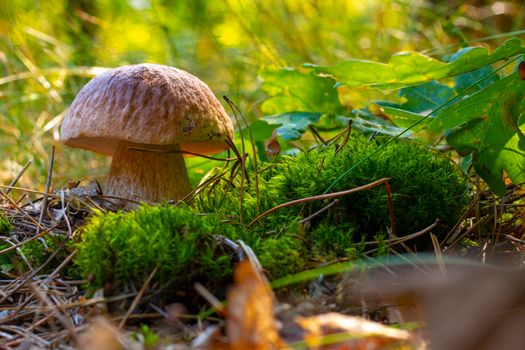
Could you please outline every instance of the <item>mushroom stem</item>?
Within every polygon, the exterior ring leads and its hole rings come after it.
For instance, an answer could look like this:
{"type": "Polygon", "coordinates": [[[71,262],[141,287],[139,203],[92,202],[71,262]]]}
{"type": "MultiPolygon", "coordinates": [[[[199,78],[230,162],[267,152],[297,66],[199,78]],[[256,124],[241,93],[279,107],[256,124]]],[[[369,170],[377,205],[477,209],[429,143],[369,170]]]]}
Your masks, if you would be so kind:
{"type": "Polygon", "coordinates": [[[110,172],[107,178],[105,192],[107,195],[141,201],[159,202],[165,200],[174,200],[181,199],[191,191],[189,180],[182,154],[178,152],[165,153],[130,150],[129,147],[138,146],[128,142],[120,142],[115,151],[111,165],[110,172]]]}

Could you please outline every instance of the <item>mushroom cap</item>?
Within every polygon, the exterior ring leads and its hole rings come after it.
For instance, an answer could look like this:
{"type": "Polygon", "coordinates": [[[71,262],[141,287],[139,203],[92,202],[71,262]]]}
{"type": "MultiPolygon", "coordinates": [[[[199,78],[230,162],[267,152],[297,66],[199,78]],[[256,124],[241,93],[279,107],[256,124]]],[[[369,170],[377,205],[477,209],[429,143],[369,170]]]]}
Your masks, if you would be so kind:
{"type": "Polygon", "coordinates": [[[112,156],[119,141],[134,143],[145,147],[166,148],[176,146],[182,150],[201,154],[217,152],[228,148],[225,139],[233,137],[233,126],[229,117],[208,86],[196,77],[182,70],[172,67],[154,64],[141,64],[121,67],[107,71],[97,76],[85,85],[78,94],[67,112],[61,127],[61,138],[66,145],[82,148],[112,156]]]}

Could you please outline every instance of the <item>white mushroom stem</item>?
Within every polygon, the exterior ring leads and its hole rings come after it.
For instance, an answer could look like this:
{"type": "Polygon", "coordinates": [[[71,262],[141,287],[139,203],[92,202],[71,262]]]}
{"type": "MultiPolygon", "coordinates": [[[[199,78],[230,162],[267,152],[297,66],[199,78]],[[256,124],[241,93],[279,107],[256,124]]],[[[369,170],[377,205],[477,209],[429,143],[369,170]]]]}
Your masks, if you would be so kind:
{"type": "Polygon", "coordinates": [[[159,202],[165,200],[177,200],[182,198],[190,192],[191,188],[182,153],[176,152],[172,152],[168,153],[133,150],[128,148],[138,145],[125,142],[120,142],[113,156],[110,172],[107,178],[106,185],[105,194],[111,196],[139,201],[159,202]]]}

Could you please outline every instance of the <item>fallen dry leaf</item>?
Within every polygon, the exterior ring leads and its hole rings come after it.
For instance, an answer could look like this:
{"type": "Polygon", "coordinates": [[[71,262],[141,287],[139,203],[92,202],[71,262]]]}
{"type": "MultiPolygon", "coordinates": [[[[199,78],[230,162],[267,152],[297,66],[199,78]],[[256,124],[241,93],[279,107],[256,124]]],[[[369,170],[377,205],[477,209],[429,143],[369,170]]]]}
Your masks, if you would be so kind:
{"type": "Polygon", "coordinates": [[[127,349],[120,339],[121,335],[117,327],[110,323],[105,317],[97,316],[90,321],[89,330],[81,335],[79,341],[79,350],[123,350],[127,349]]]}
{"type": "Polygon", "coordinates": [[[246,259],[238,264],[235,269],[234,276],[235,284],[229,290],[227,294],[228,305],[226,319],[226,334],[230,345],[230,349],[236,350],[253,349],[274,349],[281,348],[284,344],[279,335],[276,321],[274,317],[274,312],[275,298],[267,280],[250,259],[246,259]]]}
{"type": "Polygon", "coordinates": [[[370,321],[360,317],[348,316],[337,313],[328,313],[316,316],[299,318],[297,321],[306,332],[304,339],[304,343],[311,349],[333,350],[362,349],[370,350],[379,349],[421,349],[420,345],[413,337],[410,332],[386,326],[376,322],[370,321]]]}

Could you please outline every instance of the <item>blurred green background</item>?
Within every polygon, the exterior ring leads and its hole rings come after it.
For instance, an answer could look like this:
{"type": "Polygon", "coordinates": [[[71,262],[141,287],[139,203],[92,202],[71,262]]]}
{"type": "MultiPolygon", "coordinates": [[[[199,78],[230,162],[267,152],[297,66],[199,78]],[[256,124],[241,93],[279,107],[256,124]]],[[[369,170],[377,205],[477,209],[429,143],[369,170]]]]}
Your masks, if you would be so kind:
{"type": "MultiPolygon", "coordinates": [[[[440,56],[485,36],[497,36],[492,40],[483,40],[482,44],[490,47],[500,44],[498,35],[524,29],[525,9],[521,1],[408,1],[254,0],[0,0],[0,184],[9,184],[27,161],[33,158],[33,163],[18,184],[35,189],[43,189],[51,144],[56,146],[54,185],[58,186],[83,179],[103,179],[110,159],[76,149],[67,149],[59,143],[59,128],[66,109],[82,86],[102,67],[111,67],[144,62],[160,63],[179,67],[199,77],[209,85],[218,97],[226,95],[238,104],[249,120],[254,121],[261,116],[260,105],[265,98],[258,73],[268,67],[300,67],[301,63],[334,64],[350,57],[386,61],[393,53],[404,50],[416,50],[440,56]]],[[[194,181],[212,165],[203,159],[190,159],[190,176],[194,181]]]]}

